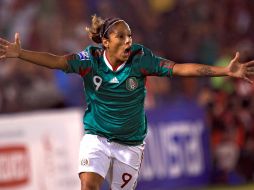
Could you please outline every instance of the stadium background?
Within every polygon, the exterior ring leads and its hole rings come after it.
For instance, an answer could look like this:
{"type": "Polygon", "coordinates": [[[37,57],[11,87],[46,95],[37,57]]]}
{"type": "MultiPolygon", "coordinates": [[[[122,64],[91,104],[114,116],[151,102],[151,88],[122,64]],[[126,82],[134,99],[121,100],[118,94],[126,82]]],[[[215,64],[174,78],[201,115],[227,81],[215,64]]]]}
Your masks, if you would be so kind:
{"type": "MultiPolygon", "coordinates": [[[[57,54],[63,54],[80,51],[87,45],[91,43],[83,28],[90,24],[91,15],[95,13],[103,18],[116,16],[125,19],[132,29],[134,41],[145,45],[157,54],[178,62],[198,62],[213,65],[225,65],[234,55],[235,51],[241,51],[241,61],[249,60],[254,58],[254,19],[254,0],[248,0],[133,0],[123,1],[101,0],[0,0],[0,36],[12,41],[17,30],[20,34],[23,48],[41,51],[47,51],[57,54]]],[[[227,78],[176,78],[172,79],[151,77],[148,81],[148,93],[146,101],[146,108],[153,119],[153,111],[168,108],[165,112],[178,110],[180,120],[186,116],[180,111],[191,112],[197,108],[208,135],[209,158],[210,164],[207,170],[205,183],[200,183],[205,186],[209,184],[230,185],[230,189],[236,186],[253,183],[254,179],[254,86],[238,80],[227,78]]],[[[79,77],[74,75],[67,75],[59,71],[50,70],[15,59],[10,59],[0,64],[0,129],[3,133],[11,124],[9,116],[14,120],[23,114],[32,115],[41,111],[47,115],[53,110],[57,113],[63,110],[75,109],[84,110],[85,106],[82,83],[79,77]]],[[[0,135],[2,139],[2,146],[6,137],[0,135]]],[[[166,183],[170,190],[172,182],[166,183]]],[[[155,124],[161,121],[154,120],[155,124]]],[[[32,136],[30,142],[34,142],[32,136]]],[[[157,183],[157,189],[161,188],[157,183]]],[[[188,185],[187,190],[192,188],[188,185]]]]}

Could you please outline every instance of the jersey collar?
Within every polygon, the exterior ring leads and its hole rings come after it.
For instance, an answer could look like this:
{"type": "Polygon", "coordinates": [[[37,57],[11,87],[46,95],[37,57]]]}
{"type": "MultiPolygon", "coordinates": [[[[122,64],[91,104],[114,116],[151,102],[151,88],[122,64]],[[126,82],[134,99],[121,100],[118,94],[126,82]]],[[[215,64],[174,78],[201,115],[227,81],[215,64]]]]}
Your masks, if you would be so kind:
{"type": "Polygon", "coordinates": [[[113,68],[109,62],[106,56],[106,52],[104,50],[103,55],[103,59],[108,68],[112,71],[116,72],[120,70],[125,66],[126,62],[122,63],[117,69],[118,70],[114,71],[113,68]]]}

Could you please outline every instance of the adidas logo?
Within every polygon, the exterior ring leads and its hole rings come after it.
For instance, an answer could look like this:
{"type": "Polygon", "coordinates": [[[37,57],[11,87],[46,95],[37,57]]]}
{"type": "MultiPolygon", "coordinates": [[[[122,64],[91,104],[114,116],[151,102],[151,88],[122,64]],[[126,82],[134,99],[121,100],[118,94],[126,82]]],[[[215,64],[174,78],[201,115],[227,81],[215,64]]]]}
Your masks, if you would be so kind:
{"type": "Polygon", "coordinates": [[[118,79],[115,77],[113,78],[108,82],[111,83],[119,83],[118,79]]]}

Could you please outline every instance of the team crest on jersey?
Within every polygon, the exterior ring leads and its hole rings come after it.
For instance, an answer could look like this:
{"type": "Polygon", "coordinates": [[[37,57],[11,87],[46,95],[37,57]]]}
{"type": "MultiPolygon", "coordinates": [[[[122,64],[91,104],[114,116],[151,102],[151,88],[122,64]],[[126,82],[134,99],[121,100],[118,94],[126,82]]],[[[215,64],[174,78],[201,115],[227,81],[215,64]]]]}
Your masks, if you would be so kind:
{"type": "Polygon", "coordinates": [[[78,54],[78,55],[81,61],[82,60],[89,60],[90,59],[88,51],[83,51],[79,53],[78,54]]]}
{"type": "Polygon", "coordinates": [[[135,90],[138,86],[138,82],[136,78],[137,77],[130,77],[132,78],[128,78],[126,81],[126,88],[130,91],[131,91],[135,90]]]}

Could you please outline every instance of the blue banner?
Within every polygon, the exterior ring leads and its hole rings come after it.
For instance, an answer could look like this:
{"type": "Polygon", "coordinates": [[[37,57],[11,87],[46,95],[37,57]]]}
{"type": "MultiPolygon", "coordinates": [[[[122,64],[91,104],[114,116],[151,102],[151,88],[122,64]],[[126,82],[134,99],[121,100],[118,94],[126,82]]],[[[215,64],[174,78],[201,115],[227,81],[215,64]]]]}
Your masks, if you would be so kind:
{"type": "Polygon", "coordinates": [[[210,167],[209,136],[208,130],[205,125],[204,116],[204,112],[201,108],[197,106],[195,102],[181,99],[173,104],[162,106],[164,107],[157,107],[156,109],[147,111],[149,130],[146,140],[146,145],[144,158],[137,188],[139,190],[152,190],[160,188],[161,189],[173,189],[194,186],[199,186],[208,184],[209,180],[210,167]]]}

